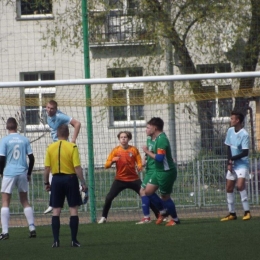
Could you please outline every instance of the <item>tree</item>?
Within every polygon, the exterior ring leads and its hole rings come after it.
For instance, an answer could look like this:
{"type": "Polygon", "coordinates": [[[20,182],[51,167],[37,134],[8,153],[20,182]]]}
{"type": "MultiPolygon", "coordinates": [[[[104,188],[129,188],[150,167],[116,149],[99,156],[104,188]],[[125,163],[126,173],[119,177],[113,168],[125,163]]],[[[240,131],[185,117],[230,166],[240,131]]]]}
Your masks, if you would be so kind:
{"type": "MultiPolygon", "coordinates": [[[[243,71],[254,71],[258,62],[259,52],[260,36],[260,0],[196,0],[144,0],[136,1],[132,0],[127,3],[138,2],[140,7],[133,12],[138,18],[143,20],[149,28],[154,27],[154,31],[149,31],[149,36],[159,41],[166,40],[172,45],[175,55],[179,72],[183,74],[194,74],[198,73],[196,65],[203,62],[210,63],[233,62],[233,66],[236,70],[243,71]],[[238,53],[244,53],[237,63],[232,61],[238,56],[238,53]],[[242,41],[246,44],[237,44],[242,41]]],[[[51,47],[54,51],[61,46],[64,51],[70,51],[74,48],[80,48],[82,43],[81,26],[81,11],[79,1],[75,0],[66,1],[65,8],[55,11],[55,21],[47,26],[47,30],[43,34],[42,39],[45,47],[51,47]]],[[[207,108],[207,101],[197,101],[197,115],[201,130],[201,146],[208,149],[212,147],[212,139],[214,132],[212,120],[212,116],[207,108]]],[[[105,11],[93,20],[90,11],[90,25],[94,25],[91,29],[98,28],[106,22],[106,17],[109,12],[112,4],[113,6],[123,5],[123,0],[108,1],[104,0],[95,1],[89,0],[89,10],[94,10],[100,7],[105,11]]],[[[184,91],[190,91],[196,94],[201,94],[204,90],[200,81],[190,81],[189,84],[190,89],[184,91]]],[[[254,85],[254,79],[241,79],[239,85],[239,89],[252,89],[254,85]]],[[[241,108],[241,101],[245,104],[243,111],[247,109],[247,101],[243,98],[237,98],[235,108],[241,108]]],[[[61,0],[53,0],[57,2],[61,2],[61,0]]],[[[157,53],[159,49],[154,49],[157,53]]]]}
{"type": "MultiPolygon", "coordinates": [[[[242,63],[242,71],[246,72],[247,71],[255,71],[258,63],[259,58],[260,46],[260,0],[251,0],[251,18],[250,27],[248,35],[248,38],[245,47],[245,52],[244,57],[242,63]]],[[[253,78],[244,78],[240,80],[240,90],[247,89],[251,89],[254,87],[254,83],[255,79],[253,78]]],[[[237,98],[236,106],[235,107],[236,109],[240,109],[242,103],[243,105],[244,103],[243,110],[244,114],[246,114],[248,100],[244,98],[237,98]]]]}
{"type": "MultiPolygon", "coordinates": [[[[158,33],[169,39],[174,49],[178,56],[181,66],[179,67],[181,74],[193,74],[197,73],[195,65],[198,61],[192,51],[193,46],[189,42],[189,37],[198,42],[202,43],[199,48],[203,54],[203,47],[211,51],[211,59],[218,58],[216,50],[219,46],[217,45],[205,44],[200,36],[199,30],[204,30],[205,37],[212,35],[212,31],[218,32],[221,28],[221,22],[224,23],[236,32],[232,34],[233,39],[228,39],[234,41],[242,37],[246,37],[245,50],[245,54],[240,64],[243,71],[255,71],[259,56],[260,4],[260,0],[244,1],[210,1],[206,0],[194,1],[169,1],[147,0],[143,2],[146,15],[148,14],[149,18],[156,17],[160,30],[158,33]],[[171,7],[170,12],[168,11],[169,3],[171,7]]],[[[201,128],[201,146],[207,149],[211,147],[213,132],[213,128],[211,116],[206,108],[205,101],[197,101],[198,113],[198,118],[201,128]]],[[[252,89],[254,85],[254,78],[240,79],[240,89],[252,89]]],[[[203,91],[201,83],[192,81],[190,84],[191,89],[195,94],[203,91]]],[[[244,104],[243,111],[247,109],[248,102],[243,98],[237,98],[235,109],[241,109],[241,101],[244,104]]],[[[237,55],[236,49],[233,54],[237,55]]]]}

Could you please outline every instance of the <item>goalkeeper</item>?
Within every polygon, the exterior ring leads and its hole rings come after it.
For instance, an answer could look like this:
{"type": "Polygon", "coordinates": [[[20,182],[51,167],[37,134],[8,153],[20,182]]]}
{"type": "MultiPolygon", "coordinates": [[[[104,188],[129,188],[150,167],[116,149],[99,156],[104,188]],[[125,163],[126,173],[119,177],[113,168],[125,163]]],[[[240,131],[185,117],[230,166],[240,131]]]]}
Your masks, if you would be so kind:
{"type": "MultiPolygon", "coordinates": [[[[131,132],[127,131],[122,131],[117,134],[120,145],[114,148],[109,155],[107,160],[105,164],[105,168],[111,168],[112,164],[116,164],[116,174],[115,179],[111,187],[109,192],[106,197],[101,219],[99,220],[98,224],[106,223],[109,210],[114,199],[122,191],[126,189],[133,189],[138,195],[141,187],[141,181],[136,171],[136,166],[139,173],[142,169],[142,162],[140,154],[137,148],[128,144],[132,137],[131,132]]],[[[155,216],[158,216],[159,212],[152,204],[151,207],[155,214],[155,216]]]]}

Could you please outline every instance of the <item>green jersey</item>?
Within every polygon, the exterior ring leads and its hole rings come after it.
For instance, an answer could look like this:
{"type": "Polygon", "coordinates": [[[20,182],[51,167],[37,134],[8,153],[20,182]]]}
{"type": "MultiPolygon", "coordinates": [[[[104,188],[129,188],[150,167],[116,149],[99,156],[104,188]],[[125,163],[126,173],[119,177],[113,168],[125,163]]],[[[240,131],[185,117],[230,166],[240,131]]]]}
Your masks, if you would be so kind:
{"type": "MultiPolygon", "coordinates": [[[[149,156],[146,156],[146,171],[151,171],[155,170],[155,160],[149,156]]],[[[153,153],[155,153],[154,147],[155,145],[155,140],[152,140],[150,136],[147,139],[147,144],[148,150],[152,152],[153,153]]]]}
{"type": "Polygon", "coordinates": [[[171,193],[173,185],[177,177],[177,170],[173,161],[169,140],[163,131],[155,140],[148,139],[147,144],[148,149],[155,154],[164,155],[164,159],[160,162],[155,160],[148,156],[147,159],[147,167],[149,167],[148,173],[152,173],[143,181],[146,181],[142,186],[144,189],[147,184],[151,184],[159,187],[160,193],[166,195],[171,193]],[[149,169],[153,166],[153,170],[149,169]]]}
{"type": "MultiPolygon", "coordinates": [[[[145,175],[142,181],[142,185],[140,186],[145,189],[147,184],[149,181],[151,177],[155,172],[155,163],[154,159],[149,156],[146,155],[146,168],[145,175]]],[[[155,140],[152,140],[150,136],[148,136],[147,140],[147,144],[146,142],[149,151],[152,151],[150,152],[155,153],[154,150],[155,140]]]]}
{"type": "Polygon", "coordinates": [[[173,161],[170,144],[168,139],[165,133],[163,131],[154,141],[155,143],[153,147],[155,155],[156,154],[160,154],[164,155],[164,158],[163,163],[158,161],[154,160],[155,166],[156,171],[167,171],[175,168],[175,165],[173,161]]]}

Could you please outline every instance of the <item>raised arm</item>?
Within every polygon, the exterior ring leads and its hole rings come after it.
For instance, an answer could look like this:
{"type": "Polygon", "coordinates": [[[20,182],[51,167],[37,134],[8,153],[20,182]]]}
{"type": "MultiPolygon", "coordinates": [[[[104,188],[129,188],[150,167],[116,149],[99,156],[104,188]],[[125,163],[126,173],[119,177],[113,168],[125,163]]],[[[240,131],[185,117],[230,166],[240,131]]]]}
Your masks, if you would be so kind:
{"type": "Polygon", "coordinates": [[[106,169],[111,167],[112,164],[116,162],[119,158],[118,156],[114,156],[116,155],[115,152],[116,148],[114,148],[110,153],[106,161],[104,166],[106,169]]]}
{"type": "Polygon", "coordinates": [[[72,143],[76,143],[76,140],[78,136],[81,126],[81,123],[77,120],[73,118],[72,118],[70,122],[70,123],[74,128],[73,136],[71,140],[72,143]]]}
{"type": "Polygon", "coordinates": [[[148,150],[147,146],[143,146],[143,150],[145,153],[146,154],[150,157],[159,162],[163,162],[164,158],[166,153],[164,149],[158,148],[156,154],[151,151],[148,150]]]}

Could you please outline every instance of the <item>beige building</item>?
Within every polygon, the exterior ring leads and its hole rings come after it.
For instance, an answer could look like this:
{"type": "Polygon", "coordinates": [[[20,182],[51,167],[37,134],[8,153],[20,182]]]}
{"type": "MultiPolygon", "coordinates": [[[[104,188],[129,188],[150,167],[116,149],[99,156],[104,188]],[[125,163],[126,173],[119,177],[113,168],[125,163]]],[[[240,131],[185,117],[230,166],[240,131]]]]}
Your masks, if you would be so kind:
{"type": "MultiPolygon", "coordinates": [[[[173,101],[168,98],[175,88],[175,94],[189,97],[188,91],[183,93],[183,84],[178,82],[171,85],[165,81],[157,83],[131,83],[127,84],[95,85],[91,87],[93,102],[92,110],[94,155],[96,167],[102,166],[109,152],[117,143],[116,134],[121,130],[127,129],[133,132],[133,142],[140,150],[146,139],[144,128],[147,120],[154,116],[161,116],[165,122],[165,130],[172,143],[174,157],[180,163],[189,161],[196,157],[201,148],[201,137],[195,102],[183,102],[173,101]]],[[[46,1],[44,6],[33,6],[34,1],[27,2],[19,0],[7,5],[1,4],[0,8],[1,14],[0,29],[1,37],[0,41],[1,61],[0,78],[1,82],[20,81],[34,81],[76,79],[84,79],[84,66],[82,45],[66,46],[66,39],[60,41],[64,24],[56,24],[58,17],[58,13],[66,12],[66,4],[60,5],[56,2],[46,1]],[[48,37],[50,30],[59,32],[56,39],[48,37]]],[[[111,6],[109,11],[100,5],[90,10],[89,18],[92,22],[89,27],[90,65],[91,78],[148,76],[180,73],[178,67],[178,59],[174,56],[170,59],[166,41],[156,41],[151,37],[153,28],[151,24],[146,24],[142,18],[137,19],[136,13],[139,8],[136,1],[108,1],[111,6]]],[[[33,149],[37,151],[37,165],[41,169],[45,148],[51,141],[45,119],[45,105],[47,100],[54,99],[58,101],[60,110],[82,122],[82,128],[78,141],[83,163],[87,164],[88,159],[87,154],[88,149],[85,98],[85,86],[39,86],[37,87],[11,88],[1,89],[1,116],[3,120],[1,127],[1,136],[5,135],[4,120],[11,116],[16,116],[20,123],[20,130],[32,140],[33,149]]],[[[228,126],[229,114],[234,102],[233,98],[216,99],[215,94],[222,90],[228,90],[232,88],[231,83],[227,81],[221,84],[208,81],[204,83],[206,92],[213,93],[213,98],[207,102],[207,108],[211,115],[214,126],[220,136],[212,135],[212,141],[221,139],[228,126]]],[[[204,64],[201,62],[196,65],[199,73],[232,72],[232,64],[227,62],[220,64],[204,64]]],[[[258,143],[260,138],[258,121],[253,118],[255,137],[258,143]]],[[[217,149],[220,155],[223,150],[222,142],[217,149]]],[[[171,57],[175,50],[170,50],[171,57]]]]}

